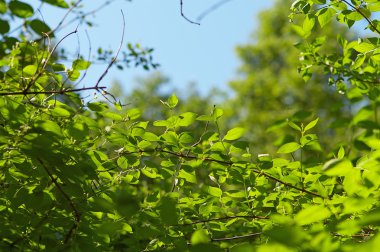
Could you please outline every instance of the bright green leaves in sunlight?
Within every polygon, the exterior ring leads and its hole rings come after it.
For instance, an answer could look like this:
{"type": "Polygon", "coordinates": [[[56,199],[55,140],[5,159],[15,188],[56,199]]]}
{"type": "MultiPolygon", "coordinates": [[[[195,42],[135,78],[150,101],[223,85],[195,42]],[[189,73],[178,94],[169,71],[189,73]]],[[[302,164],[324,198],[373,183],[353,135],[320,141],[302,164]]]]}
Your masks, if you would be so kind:
{"type": "MultiPolygon", "coordinates": [[[[293,1],[292,24],[287,25],[287,15],[291,2],[277,1],[272,12],[263,16],[256,44],[237,49],[244,62],[241,81],[232,84],[236,93],[233,103],[228,97],[213,107],[214,99],[191,94],[187,98],[157,91],[165,78],[149,79],[126,97],[121,97],[121,87],[114,92],[102,86],[80,88],[80,79],[93,64],[81,55],[71,59],[64,49],[52,46],[59,45],[58,30],[51,34],[50,27],[27,1],[0,1],[0,233],[0,251],[298,251],[370,251],[378,248],[380,223],[380,124],[378,119],[380,100],[378,80],[380,65],[380,40],[376,37],[350,39],[335,26],[335,20],[351,27],[359,20],[367,21],[368,29],[376,32],[379,23],[371,13],[380,9],[378,1],[343,1],[303,0],[293,1]],[[21,31],[12,28],[21,24],[21,31]],[[296,63],[301,65],[297,74],[296,63]]],[[[129,54],[125,53],[120,60],[130,63],[131,57],[146,70],[153,65],[149,55],[151,51],[128,43],[129,54]]],[[[88,22],[81,5],[62,0],[42,0],[51,7],[65,8],[83,23],[88,22]]],[[[109,60],[122,69],[113,52],[99,48],[96,60],[109,60]]]]}
{"type": "Polygon", "coordinates": [[[240,127],[239,127],[231,129],[227,132],[223,139],[226,140],[233,141],[231,140],[236,140],[243,136],[243,135],[245,131],[245,129],[240,127]]]}

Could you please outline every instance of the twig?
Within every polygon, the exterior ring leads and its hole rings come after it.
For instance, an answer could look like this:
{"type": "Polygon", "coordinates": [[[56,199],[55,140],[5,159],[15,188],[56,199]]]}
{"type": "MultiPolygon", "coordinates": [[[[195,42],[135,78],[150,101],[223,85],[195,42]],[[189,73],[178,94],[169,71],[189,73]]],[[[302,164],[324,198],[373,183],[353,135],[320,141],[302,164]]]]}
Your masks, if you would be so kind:
{"type": "Polygon", "coordinates": [[[222,0],[218,2],[213,5],[204,11],[198,16],[197,21],[200,22],[202,20],[208,15],[213,12],[217,9],[221,7],[223,5],[231,1],[232,0],[222,0]]]}
{"type": "MultiPolygon", "coordinates": [[[[45,60],[41,69],[35,77],[31,79],[31,80],[27,86],[24,90],[24,94],[26,94],[28,91],[41,76],[43,73],[51,57],[61,42],[71,35],[77,33],[78,25],[75,30],[67,34],[61,39],[58,42],[53,48],[46,59],[42,59],[45,60]]],[[[47,35],[46,35],[47,37],[49,36],[47,35]]]]}
{"type": "Polygon", "coordinates": [[[229,237],[219,238],[210,238],[211,242],[216,242],[232,240],[247,238],[253,237],[261,235],[261,233],[253,233],[251,234],[244,235],[238,236],[229,237]]]}
{"type": "Polygon", "coordinates": [[[8,92],[4,92],[0,93],[0,96],[8,96],[25,95],[29,95],[48,94],[63,94],[77,92],[89,90],[95,90],[99,92],[102,90],[106,89],[106,87],[105,86],[101,86],[99,87],[88,87],[73,89],[54,90],[48,91],[31,91],[23,92],[25,91],[8,92]]]}
{"type": "Polygon", "coordinates": [[[380,31],[372,21],[372,20],[365,15],[360,9],[361,8],[358,8],[352,4],[350,3],[346,0],[342,0],[342,2],[343,2],[352,8],[360,14],[368,23],[373,29],[375,31],[380,35],[380,31]]]}
{"type": "Polygon", "coordinates": [[[260,219],[269,219],[269,217],[265,216],[261,216],[249,215],[245,216],[241,215],[236,215],[238,216],[229,216],[217,218],[213,218],[205,220],[200,220],[194,221],[190,223],[178,224],[175,226],[186,226],[198,224],[202,223],[206,223],[214,221],[231,220],[229,219],[243,218],[260,219]]]}
{"type": "MultiPolygon", "coordinates": [[[[177,157],[186,159],[191,160],[200,160],[208,162],[212,162],[224,165],[233,166],[236,164],[232,161],[218,160],[208,157],[202,158],[195,156],[191,156],[187,154],[180,152],[179,153],[168,150],[158,149],[153,149],[151,150],[141,150],[134,152],[123,152],[123,154],[137,154],[153,152],[159,152],[169,154],[177,157]]],[[[257,174],[279,183],[310,195],[325,199],[327,197],[325,197],[321,195],[302,188],[300,188],[289,183],[283,181],[271,175],[266,173],[261,170],[256,169],[252,169],[250,170],[257,174]]]]}
{"type": "Polygon", "coordinates": [[[200,23],[196,22],[193,21],[188,18],[184,15],[183,8],[183,0],[180,0],[180,12],[182,17],[187,21],[193,24],[200,25],[200,23]]]}
{"type": "Polygon", "coordinates": [[[77,0],[79,1],[74,2],[72,6],[69,8],[65,14],[61,19],[56,27],[48,32],[47,35],[49,35],[57,31],[63,24],[63,23],[65,20],[74,9],[79,5],[82,0],[77,0]]]}
{"type": "Polygon", "coordinates": [[[48,168],[40,158],[37,158],[38,161],[42,166],[46,172],[57,189],[69,203],[70,207],[73,211],[73,214],[75,221],[72,227],[66,235],[65,238],[64,243],[67,243],[70,239],[72,235],[78,227],[78,225],[81,219],[81,214],[77,208],[74,203],[70,198],[68,194],[66,194],[58,182],[57,183],[57,178],[55,178],[48,168]]]}
{"type": "Polygon", "coordinates": [[[109,69],[110,69],[117,59],[118,56],[122,47],[124,39],[125,29],[125,19],[123,11],[121,9],[121,11],[123,22],[122,36],[119,47],[117,51],[115,56],[109,64],[103,74],[101,75],[96,84],[95,87],[99,87],[98,86],[101,81],[106,75],[107,74],[109,69]]]}

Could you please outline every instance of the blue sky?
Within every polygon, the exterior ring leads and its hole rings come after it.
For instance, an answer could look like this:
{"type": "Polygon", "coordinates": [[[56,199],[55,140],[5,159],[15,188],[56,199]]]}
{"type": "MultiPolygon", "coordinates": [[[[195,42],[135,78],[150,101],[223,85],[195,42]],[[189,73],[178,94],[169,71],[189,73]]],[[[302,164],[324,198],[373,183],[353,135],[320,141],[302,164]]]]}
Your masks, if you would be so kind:
{"type": "MultiPolygon", "coordinates": [[[[97,24],[94,28],[89,29],[84,26],[80,26],[78,36],[80,43],[80,52],[86,55],[88,47],[85,31],[87,29],[92,42],[93,52],[100,46],[106,49],[117,49],[121,40],[122,20],[120,9],[124,12],[126,20],[126,31],[124,43],[139,43],[143,46],[156,48],[153,55],[156,62],[160,63],[160,71],[171,79],[171,84],[179,90],[191,83],[196,83],[196,88],[204,95],[214,86],[225,90],[228,86],[228,81],[233,79],[239,65],[239,61],[234,51],[236,45],[250,42],[250,35],[258,25],[256,15],[261,11],[272,6],[275,0],[231,0],[203,19],[200,26],[191,24],[181,17],[179,0],[133,0],[132,2],[117,0],[94,16],[88,17],[97,24]]],[[[126,93],[136,85],[135,78],[147,76],[147,72],[139,69],[129,68],[121,72],[113,67],[101,83],[108,86],[112,81],[117,80],[122,84],[126,93]]],[[[220,0],[184,0],[184,11],[187,17],[194,20],[203,12],[220,0]]],[[[47,21],[56,24],[65,12],[61,12],[44,7],[41,11],[47,21]]],[[[87,75],[85,83],[89,86],[96,80],[106,66],[92,66],[87,75]]],[[[78,38],[74,36],[64,41],[62,46],[75,53],[78,46],[78,38]]],[[[85,11],[91,10],[102,4],[104,0],[84,0],[85,11]]],[[[60,32],[57,37],[62,36],[75,28],[71,26],[60,32]]]]}

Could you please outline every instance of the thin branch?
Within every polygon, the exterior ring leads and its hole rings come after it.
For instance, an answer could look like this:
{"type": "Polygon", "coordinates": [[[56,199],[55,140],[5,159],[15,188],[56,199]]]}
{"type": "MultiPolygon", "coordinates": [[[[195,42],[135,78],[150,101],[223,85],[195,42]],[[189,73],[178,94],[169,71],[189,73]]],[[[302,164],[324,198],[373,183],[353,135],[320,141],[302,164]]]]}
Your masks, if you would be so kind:
{"type": "Polygon", "coordinates": [[[218,242],[231,240],[242,239],[246,238],[255,237],[261,235],[261,233],[254,233],[245,235],[229,237],[219,238],[211,238],[211,242],[218,242]]]}
{"type": "Polygon", "coordinates": [[[200,23],[196,22],[193,21],[188,18],[184,15],[183,8],[183,0],[180,0],[180,12],[182,17],[187,21],[193,24],[200,25],[200,23]]]}
{"type": "Polygon", "coordinates": [[[123,44],[125,31],[125,19],[123,11],[121,9],[121,11],[123,22],[122,36],[119,47],[117,51],[115,56],[109,64],[103,74],[101,75],[96,84],[95,87],[99,87],[98,86],[101,81],[106,75],[107,74],[109,69],[110,69],[117,59],[118,56],[121,50],[123,44]]]}
{"type": "Polygon", "coordinates": [[[223,5],[231,1],[232,0],[222,0],[218,2],[213,5],[204,11],[198,16],[197,21],[199,22],[201,21],[207,16],[211,13],[218,9],[219,8],[223,5]]]}
{"type": "Polygon", "coordinates": [[[60,29],[63,24],[63,23],[70,13],[78,6],[81,1],[82,3],[82,0],[78,0],[78,1],[72,4],[72,5],[65,14],[56,27],[47,33],[47,35],[49,35],[53,33],[59,29],[60,29]]]}
{"type": "Polygon", "coordinates": [[[373,29],[375,31],[380,35],[380,31],[376,26],[371,19],[366,16],[360,9],[361,8],[358,8],[346,0],[342,0],[342,2],[343,2],[352,8],[356,11],[364,18],[373,29]]]}
{"type": "MultiPolygon", "coordinates": [[[[141,150],[134,152],[123,152],[123,154],[139,154],[153,152],[159,152],[169,154],[177,157],[186,159],[191,160],[200,160],[208,162],[212,162],[224,165],[233,166],[236,164],[232,161],[218,160],[208,157],[201,158],[196,156],[191,156],[185,153],[179,152],[179,153],[168,150],[158,149],[153,149],[151,150],[141,150]]],[[[275,177],[260,170],[256,169],[252,169],[250,170],[257,174],[265,177],[271,180],[279,183],[310,195],[325,199],[326,197],[308,190],[301,188],[300,188],[289,183],[283,181],[275,177]]]]}
{"type": "MultiPolygon", "coordinates": [[[[32,78],[32,79],[24,90],[25,95],[28,91],[41,76],[46,68],[47,65],[51,57],[59,45],[68,37],[73,34],[77,33],[78,25],[75,30],[67,34],[61,39],[58,42],[53,48],[49,54],[46,59],[42,59],[46,61],[43,64],[42,68],[34,78],[32,78]]],[[[47,34],[46,37],[49,37],[47,34]]]]}
{"type": "Polygon", "coordinates": [[[55,178],[43,161],[39,158],[37,158],[38,161],[42,166],[46,172],[57,189],[68,202],[70,206],[70,207],[73,211],[73,214],[75,221],[72,227],[66,235],[65,238],[64,243],[67,243],[70,239],[72,235],[75,231],[76,230],[81,219],[81,214],[77,208],[74,203],[70,198],[68,194],[66,194],[60,185],[57,181],[57,178],[55,178]]]}
{"type": "Polygon", "coordinates": [[[220,221],[234,219],[241,218],[258,219],[269,219],[269,217],[265,216],[248,215],[246,216],[242,215],[238,215],[236,216],[229,216],[217,218],[213,218],[205,220],[200,220],[194,221],[190,223],[178,224],[175,226],[186,226],[198,224],[202,223],[206,223],[214,221],[220,221]]]}
{"type": "Polygon", "coordinates": [[[88,87],[73,89],[54,90],[48,91],[31,91],[23,92],[25,91],[8,92],[4,92],[0,93],[0,97],[3,96],[8,96],[25,95],[29,95],[48,94],[46,95],[53,94],[64,94],[68,93],[79,92],[89,90],[95,90],[99,92],[102,90],[106,89],[106,87],[105,86],[101,86],[99,87],[88,87]]]}

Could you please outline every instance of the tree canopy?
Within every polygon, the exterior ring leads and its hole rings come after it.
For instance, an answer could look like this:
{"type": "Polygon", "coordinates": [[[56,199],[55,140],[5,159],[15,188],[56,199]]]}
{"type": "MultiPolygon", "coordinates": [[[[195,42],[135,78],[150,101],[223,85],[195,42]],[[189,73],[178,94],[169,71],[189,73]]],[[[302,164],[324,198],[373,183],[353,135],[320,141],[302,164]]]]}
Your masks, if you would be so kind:
{"type": "MultiPolygon", "coordinates": [[[[53,28],[35,15],[37,10],[27,2],[0,0],[0,224],[0,249],[6,251],[292,251],[373,251],[379,246],[380,151],[378,112],[379,98],[380,22],[375,18],[380,6],[377,0],[349,0],[338,1],[312,0],[278,1],[273,10],[261,14],[261,24],[253,44],[239,47],[238,51],[243,63],[240,79],[231,83],[236,93],[232,101],[226,100],[215,106],[208,100],[194,94],[182,99],[174,93],[165,95],[156,91],[167,79],[160,74],[143,80],[144,86],[130,93],[129,97],[136,99],[127,104],[119,95],[117,85],[109,90],[102,84],[102,79],[114,65],[122,67],[132,61],[146,69],[157,68],[151,57],[152,50],[120,42],[120,48],[112,52],[99,50],[98,55],[107,65],[93,86],[83,86],[81,82],[91,64],[90,57],[79,55],[68,66],[61,61],[66,55],[58,51],[65,38],[77,32],[73,31],[60,39],[55,34],[64,22],[53,28]],[[355,38],[337,23],[349,28],[363,20],[370,36],[355,38]],[[86,90],[95,91],[100,98],[87,100],[82,96],[86,90]],[[267,127],[276,133],[280,140],[266,139],[267,127]]],[[[67,9],[69,13],[80,8],[81,1],[45,0],[41,3],[67,9]]],[[[78,10],[78,21],[87,17],[78,10]]],[[[180,0],[179,13],[185,17],[180,0]]]]}

